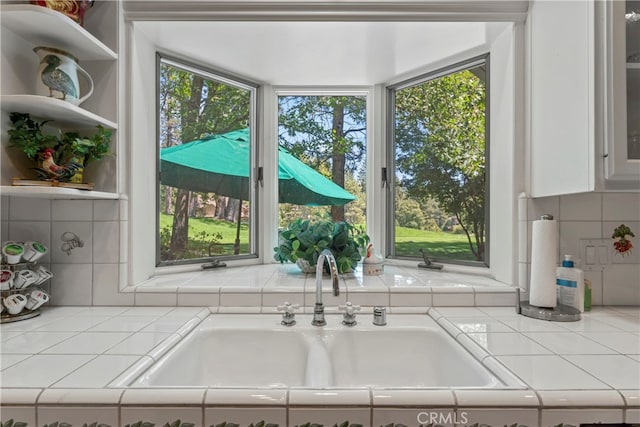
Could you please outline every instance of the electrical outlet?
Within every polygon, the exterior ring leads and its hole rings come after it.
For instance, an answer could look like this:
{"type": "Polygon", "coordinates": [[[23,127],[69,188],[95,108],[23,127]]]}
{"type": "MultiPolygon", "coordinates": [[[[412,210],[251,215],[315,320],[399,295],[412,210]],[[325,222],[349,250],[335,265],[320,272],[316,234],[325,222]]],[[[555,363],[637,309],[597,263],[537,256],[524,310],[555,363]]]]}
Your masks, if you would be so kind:
{"type": "Polygon", "coordinates": [[[580,258],[582,262],[580,268],[585,271],[604,271],[612,262],[613,249],[611,243],[611,239],[580,239],[579,242],[580,258]]]}

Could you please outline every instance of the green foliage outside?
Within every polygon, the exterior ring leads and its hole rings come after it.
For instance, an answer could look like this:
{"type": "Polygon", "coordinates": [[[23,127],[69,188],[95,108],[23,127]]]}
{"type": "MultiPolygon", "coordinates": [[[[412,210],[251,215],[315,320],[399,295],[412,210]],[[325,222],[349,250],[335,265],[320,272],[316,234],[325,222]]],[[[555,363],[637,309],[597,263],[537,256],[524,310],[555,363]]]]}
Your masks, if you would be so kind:
{"type": "MultiPolygon", "coordinates": [[[[199,258],[207,257],[211,255],[226,255],[233,254],[237,227],[237,223],[232,221],[228,221],[210,218],[190,218],[189,225],[189,232],[187,248],[185,252],[180,254],[182,259],[199,258]]],[[[160,228],[161,250],[168,250],[169,246],[171,229],[174,220],[173,215],[160,214],[160,228]]],[[[249,229],[248,224],[242,223],[240,231],[240,249],[241,253],[248,253],[249,229]]]]}

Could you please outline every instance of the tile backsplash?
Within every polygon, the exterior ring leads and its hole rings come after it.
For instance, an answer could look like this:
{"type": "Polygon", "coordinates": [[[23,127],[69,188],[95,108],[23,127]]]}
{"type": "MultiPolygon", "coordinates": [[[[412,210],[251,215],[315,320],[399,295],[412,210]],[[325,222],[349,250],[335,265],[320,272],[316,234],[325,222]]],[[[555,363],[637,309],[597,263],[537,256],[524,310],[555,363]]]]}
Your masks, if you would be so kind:
{"type": "MultiPolygon", "coordinates": [[[[0,201],[0,239],[21,241],[34,240],[42,241],[51,251],[40,261],[54,273],[52,281],[52,305],[134,305],[134,293],[118,293],[119,284],[126,282],[128,208],[126,200],[55,200],[20,198],[3,196],[0,201]]],[[[579,239],[610,239],[614,229],[624,222],[637,235],[632,241],[634,248],[630,254],[624,257],[612,253],[612,263],[602,271],[586,271],[584,276],[593,282],[593,305],[640,305],[640,193],[608,193],[588,193],[532,199],[520,204],[519,215],[520,236],[524,236],[519,247],[519,285],[526,288],[530,272],[531,224],[543,214],[552,214],[559,222],[559,238],[558,261],[564,253],[573,255],[579,262],[579,239]]]]}
{"type": "Polygon", "coordinates": [[[530,275],[531,247],[531,234],[532,222],[544,214],[551,214],[558,222],[559,237],[557,258],[559,263],[563,255],[568,254],[573,256],[578,266],[582,266],[583,261],[580,257],[580,239],[602,239],[610,241],[609,252],[611,263],[605,267],[603,271],[585,271],[585,277],[593,283],[592,297],[594,305],[640,305],[640,193],[598,193],[594,192],[534,199],[527,199],[525,204],[521,199],[519,212],[520,236],[525,235],[527,240],[520,245],[519,267],[519,285],[527,288],[530,275]],[[634,247],[630,254],[623,256],[614,252],[612,234],[615,228],[622,224],[626,225],[634,232],[635,237],[631,239],[634,247]]]}
{"type": "Polygon", "coordinates": [[[133,294],[118,293],[121,271],[126,271],[126,260],[122,255],[122,247],[126,247],[126,234],[121,232],[127,230],[127,200],[51,200],[35,198],[5,197],[0,200],[0,239],[20,241],[36,240],[46,245],[50,251],[38,262],[49,268],[54,275],[50,284],[53,305],[133,305],[133,294]]]}

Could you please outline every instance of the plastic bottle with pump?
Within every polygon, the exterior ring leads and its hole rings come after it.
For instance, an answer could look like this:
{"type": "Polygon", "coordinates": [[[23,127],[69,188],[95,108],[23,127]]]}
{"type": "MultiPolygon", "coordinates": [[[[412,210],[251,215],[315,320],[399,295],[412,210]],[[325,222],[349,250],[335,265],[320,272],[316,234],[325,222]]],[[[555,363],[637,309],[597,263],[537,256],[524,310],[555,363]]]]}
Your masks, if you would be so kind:
{"type": "Polygon", "coordinates": [[[574,263],[572,259],[571,255],[564,255],[562,266],[557,268],[556,290],[557,290],[558,303],[577,308],[580,312],[584,312],[584,298],[585,294],[584,283],[584,274],[582,270],[574,267],[574,263]]]}

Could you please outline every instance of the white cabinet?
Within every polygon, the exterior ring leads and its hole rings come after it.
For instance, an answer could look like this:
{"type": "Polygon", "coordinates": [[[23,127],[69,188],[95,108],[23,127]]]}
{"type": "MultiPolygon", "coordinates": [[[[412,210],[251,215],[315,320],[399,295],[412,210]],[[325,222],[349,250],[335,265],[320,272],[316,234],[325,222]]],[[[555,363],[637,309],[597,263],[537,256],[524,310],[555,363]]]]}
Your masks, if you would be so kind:
{"type": "MultiPolygon", "coordinates": [[[[624,12],[616,17],[616,23],[610,20],[613,7],[624,6],[624,2],[583,0],[577,1],[552,1],[536,0],[531,3],[527,24],[528,50],[529,148],[529,193],[535,197],[605,190],[624,190],[640,188],[640,163],[627,155],[627,123],[638,123],[638,117],[627,119],[627,94],[634,89],[623,76],[627,71],[624,50],[624,36],[616,33],[621,27],[624,33],[624,12]]],[[[635,95],[637,115],[637,86],[635,95]]]]}
{"type": "Polygon", "coordinates": [[[603,8],[605,32],[605,46],[607,54],[604,71],[608,79],[604,88],[609,107],[605,120],[605,134],[608,142],[606,154],[605,175],[608,179],[634,182],[640,178],[640,1],[610,1],[603,8]]]}
{"type": "Polygon", "coordinates": [[[118,98],[118,22],[120,2],[96,2],[95,6],[86,11],[84,28],[61,13],[44,7],[27,4],[2,4],[2,27],[0,104],[2,129],[6,129],[10,124],[8,114],[14,111],[31,114],[37,120],[53,120],[50,125],[63,130],[92,131],[97,124],[114,130],[111,143],[113,156],[89,164],[85,170],[86,181],[95,183],[95,191],[84,191],[66,188],[30,187],[11,187],[12,177],[28,178],[32,163],[21,153],[8,148],[6,131],[2,133],[1,153],[2,157],[2,170],[0,180],[2,195],[57,198],[119,198],[118,179],[117,135],[118,98]],[[61,100],[35,95],[34,88],[37,74],[38,58],[32,49],[37,46],[49,46],[67,51],[77,57],[81,66],[94,78],[94,94],[79,107],[61,100]]]}

